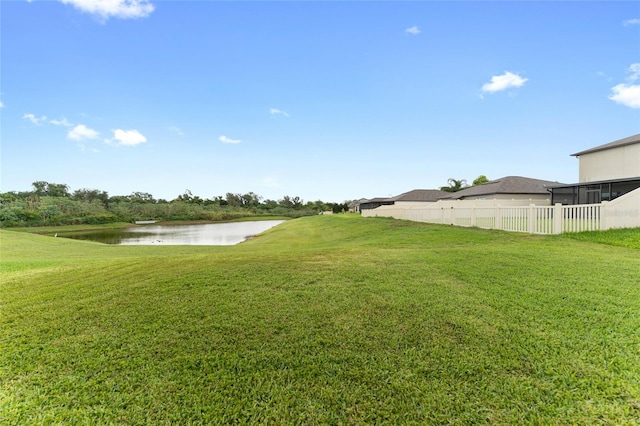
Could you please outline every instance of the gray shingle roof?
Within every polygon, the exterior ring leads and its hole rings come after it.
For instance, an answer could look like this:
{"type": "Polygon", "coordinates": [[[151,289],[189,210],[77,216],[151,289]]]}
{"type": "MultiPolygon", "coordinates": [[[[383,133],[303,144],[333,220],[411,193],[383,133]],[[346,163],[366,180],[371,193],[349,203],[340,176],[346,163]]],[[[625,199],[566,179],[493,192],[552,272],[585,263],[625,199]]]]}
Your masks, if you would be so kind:
{"type": "Polygon", "coordinates": [[[578,157],[582,155],[614,148],[620,147],[637,143],[640,143],[640,133],[632,136],[621,139],[602,145],[573,154],[570,155],[578,157]]]}
{"type": "Polygon", "coordinates": [[[417,189],[399,195],[393,198],[394,201],[417,202],[434,202],[446,195],[449,193],[440,190],[430,189],[417,189]]]}
{"type": "Polygon", "coordinates": [[[547,187],[553,185],[562,185],[558,182],[550,181],[517,176],[509,176],[491,181],[487,183],[467,188],[457,192],[451,193],[441,199],[459,199],[467,197],[500,194],[549,194],[547,187]]]}

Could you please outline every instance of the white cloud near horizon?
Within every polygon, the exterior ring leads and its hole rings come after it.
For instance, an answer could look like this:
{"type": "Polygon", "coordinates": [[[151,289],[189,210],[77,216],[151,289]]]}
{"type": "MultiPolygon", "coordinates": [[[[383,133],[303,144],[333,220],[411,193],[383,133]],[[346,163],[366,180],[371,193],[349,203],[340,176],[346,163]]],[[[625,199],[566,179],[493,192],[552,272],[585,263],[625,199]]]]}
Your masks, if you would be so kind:
{"type": "Polygon", "coordinates": [[[421,30],[416,26],[412,26],[412,27],[405,29],[405,32],[413,35],[417,35],[421,33],[421,30]]]}
{"type": "Polygon", "coordinates": [[[69,127],[73,126],[73,124],[69,122],[66,118],[62,118],[61,120],[52,119],[48,122],[56,126],[60,126],[69,127]]]}
{"type": "Polygon", "coordinates": [[[68,132],[67,137],[73,140],[80,141],[88,139],[95,139],[99,136],[98,132],[92,129],[87,127],[86,125],[81,124],[76,126],[68,132]]]}
{"type": "Polygon", "coordinates": [[[45,122],[46,122],[47,118],[46,116],[42,116],[39,118],[34,115],[35,114],[30,113],[26,113],[23,115],[23,119],[25,119],[29,120],[32,124],[36,125],[40,125],[45,122]]]}
{"type": "Polygon", "coordinates": [[[64,4],[69,4],[81,11],[87,13],[97,16],[104,20],[111,18],[130,19],[135,19],[147,17],[154,11],[154,5],[148,0],[58,0],[64,4]]]}
{"type": "Polygon", "coordinates": [[[1,100],[0,103],[0,108],[4,108],[4,104],[1,100]]]}
{"type": "Polygon", "coordinates": [[[241,140],[228,138],[227,136],[223,135],[222,135],[218,138],[222,143],[231,144],[237,144],[241,142],[241,140]]]}
{"type": "Polygon", "coordinates": [[[133,146],[147,142],[147,138],[143,135],[136,129],[128,130],[117,129],[113,131],[114,135],[113,140],[117,141],[117,145],[128,146],[133,146]]]}
{"type": "Polygon", "coordinates": [[[521,77],[517,74],[512,73],[506,70],[505,73],[501,75],[492,76],[489,83],[485,83],[482,87],[482,91],[485,92],[493,93],[511,88],[518,88],[523,86],[529,79],[521,77]]]}
{"type": "Polygon", "coordinates": [[[275,108],[270,108],[270,114],[273,115],[282,115],[286,117],[287,117],[291,116],[285,111],[275,108]]]}
{"type": "Polygon", "coordinates": [[[624,27],[625,26],[638,25],[640,24],[640,19],[638,18],[634,18],[636,19],[630,19],[623,22],[624,27]]]}
{"type": "Polygon", "coordinates": [[[640,108],[640,84],[634,84],[640,77],[640,63],[634,63],[628,68],[629,75],[627,78],[627,83],[618,84],[611,88],[612,93],[608,98],[613,101],[622,105],[632,108],[640,108]]]}

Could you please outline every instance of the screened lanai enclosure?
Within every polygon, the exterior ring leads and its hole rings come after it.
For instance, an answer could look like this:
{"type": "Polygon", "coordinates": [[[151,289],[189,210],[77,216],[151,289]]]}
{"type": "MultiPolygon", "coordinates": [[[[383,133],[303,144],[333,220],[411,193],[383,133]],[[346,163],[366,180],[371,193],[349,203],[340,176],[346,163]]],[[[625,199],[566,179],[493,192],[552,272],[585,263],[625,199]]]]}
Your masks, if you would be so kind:
{"type": "Polygon", "coordinates": [[[611,201],[623,195],[636,189],[640,188],[640,178],[623,179],[594,182],[589,182],[567,185],[548,187],[552,194],[551,201],[552,205],[558,203],[565,205],[588,204],[596,204],[605,201],[611,201]]]}

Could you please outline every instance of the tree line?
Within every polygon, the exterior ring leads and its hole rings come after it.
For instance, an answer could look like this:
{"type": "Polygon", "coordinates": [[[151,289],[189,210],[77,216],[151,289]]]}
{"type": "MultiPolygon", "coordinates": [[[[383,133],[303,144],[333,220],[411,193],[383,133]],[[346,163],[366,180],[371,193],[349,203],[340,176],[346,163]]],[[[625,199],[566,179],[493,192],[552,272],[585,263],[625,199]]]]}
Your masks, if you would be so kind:
{"type": "Polygon", "coordinates": [[[206,220],[211,221],[221,221],[250,216],[269,215],[296,217],[316,214],[326,211],[337,213],[347,211],[349,202],[337,203],[324,202],[319,200],[306,202],[298,196],[285,196],[278,200],[265,199],[256,193],[229,193],[211,198],[202,198],[187,190],[172,200],[156,199],[152,194],[144,192],[133,192],[128,195],[110,196],[106,191],[84,188],[71,191],[68,185],[40,181],[32,182],[33,190],[21,192],[12,191],[0,193],[0,227],[78,224],[101,224],[119,222],[133,222],[138,220],[179,221],[206,220]]]}

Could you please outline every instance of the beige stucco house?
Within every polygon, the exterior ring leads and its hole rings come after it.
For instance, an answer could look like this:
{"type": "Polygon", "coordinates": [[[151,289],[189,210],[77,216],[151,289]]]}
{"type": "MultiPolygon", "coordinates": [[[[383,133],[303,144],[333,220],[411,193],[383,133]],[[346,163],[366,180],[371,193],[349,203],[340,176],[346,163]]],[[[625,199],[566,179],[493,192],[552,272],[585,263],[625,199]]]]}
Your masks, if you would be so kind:
{"type": "Polygon", "coordinates": [[[612,142],[572,154],[579,159],[579,183],[570,185],[560,185],[552,187],[552,203],[573,204],[594,204],[603,201],[611,201],[623,195],[640,188],[640,133],[636,135],[617,140],[612,142]]]}
{"type": "Polygon", "coordinates": [[[447,195],[441,198],[443,200],[472,200],[476,201],[485,200],[498,200],[521,201],[523,205],[537,204],[538,205],[550,205],[551,194],[548,188],[555,185],[562,185],[558,182],[530,178],[519,176],[507,176],[502,178],[493,180],[487,183],[467,188],[447,195]]]}
{"type": "Polygon", "coordinates": [[[434,203],[444,196],[448,195],[449,193],[440,190],[428,189],[416,189],[393,197],[381,197],[377,198],[360,200],[356,211],[369,210],[377,208],[381,206],[394,206],[404,208],[408,208],[423,205],[426,203],[434,203]]]}
{"type": "Polygon", "coordinates": [[[579,182],[590,182],[640,177],[640,134],[632,136],[576,153],[571,155],[579,158],[579,182]]]}

